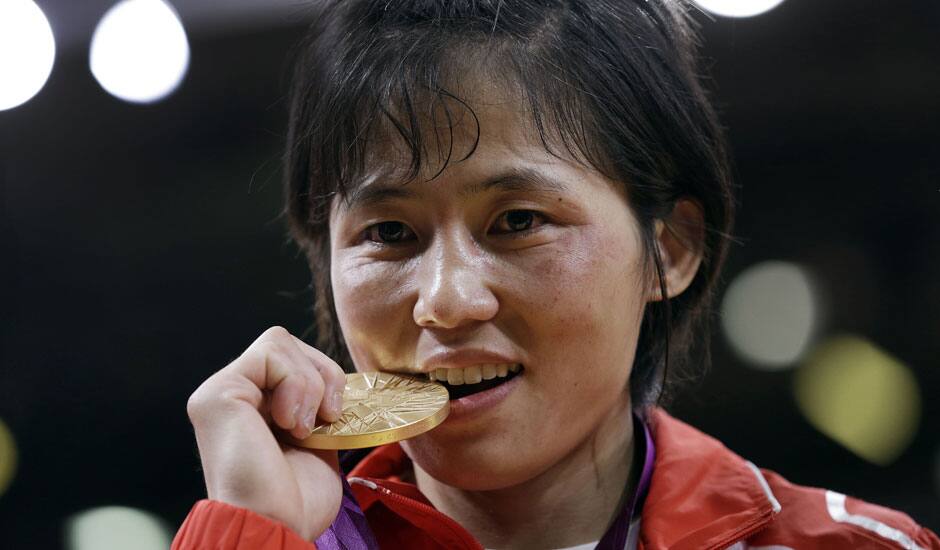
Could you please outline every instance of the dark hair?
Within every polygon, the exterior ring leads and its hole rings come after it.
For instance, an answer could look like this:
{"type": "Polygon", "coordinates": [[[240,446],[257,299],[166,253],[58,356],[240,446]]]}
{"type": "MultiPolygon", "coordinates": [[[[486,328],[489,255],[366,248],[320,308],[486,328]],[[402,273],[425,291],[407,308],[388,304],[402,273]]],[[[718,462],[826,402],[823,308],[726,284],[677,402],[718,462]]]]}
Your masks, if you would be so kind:
{"type": "Polygon", "coordinates": [[[348,369],[352,366],[337,320],[330,284],[329,210],[333,196],[345,197],[367,166],[378,131],[399,140],[410,155],[409,180],[419,175],[433,146],[444,167],[474,153],[453,151],[455,119],[477,120],[471,108],[457,92],[461,74],[483,74],[516,90],[547,150],[555,155],[557,147],[623,184],[643,235],[647,266],[653,264],[665,297],[662,261],[655,241],[654,220],[667,220],[677,200],[690,197],[701,206],[705,216],[703,263],[689,288],[678,297],[647,304],[630,384],[634,406],[641,409],[660,400],[676,380],[709,364],[709,329],[714,289],[726,253],[734,208],[729,161],[723,134],[714,111],[700,83],[696,65],[698,41],[687,6],[671,0],[328,0],[320,4],[312,28],[298,51],[290,94],[289,128],[285,158],[286,207],[292,235],[307,255],[312,270],[318,347],[348,369]]]}

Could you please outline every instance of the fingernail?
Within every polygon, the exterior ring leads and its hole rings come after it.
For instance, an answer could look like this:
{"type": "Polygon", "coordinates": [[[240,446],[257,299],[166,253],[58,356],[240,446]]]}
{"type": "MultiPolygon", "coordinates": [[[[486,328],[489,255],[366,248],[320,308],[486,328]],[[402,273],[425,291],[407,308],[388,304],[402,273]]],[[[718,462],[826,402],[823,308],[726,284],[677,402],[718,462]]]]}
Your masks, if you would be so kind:
{"type": "Polygon", "coordinates": [[[315,409],[311,409],[306,415],[303,420],[303,426],[308,432],[312,432],[316,425],[316,420],[317,412],[315,409]]]}
{"type": "Polygon", "coordinates": [[[291,429],[295,428],[301,420],[298,414],[301,406],[301,405],[298,401],[291,410],[291,416],[294,420],[294,424],[289,428],[291,429]]]}

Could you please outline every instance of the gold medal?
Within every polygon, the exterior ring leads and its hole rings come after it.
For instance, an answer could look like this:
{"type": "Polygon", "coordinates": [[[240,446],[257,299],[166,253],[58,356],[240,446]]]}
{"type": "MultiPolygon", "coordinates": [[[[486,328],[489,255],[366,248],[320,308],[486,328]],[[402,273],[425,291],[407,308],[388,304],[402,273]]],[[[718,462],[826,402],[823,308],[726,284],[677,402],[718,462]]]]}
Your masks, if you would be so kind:
{"type": "Polygon", "coordinates": [[[342,450],[378,446],[410,438],[430,430],[443,422],[449,412],[449,396],[445,387],[441,384],[411,377],[379,372],[347,374],[343,400],[343,410],[341,418],[334,423],[317,426],[308,438],[293,441],[296,445],[316,449],[342,450]]]}

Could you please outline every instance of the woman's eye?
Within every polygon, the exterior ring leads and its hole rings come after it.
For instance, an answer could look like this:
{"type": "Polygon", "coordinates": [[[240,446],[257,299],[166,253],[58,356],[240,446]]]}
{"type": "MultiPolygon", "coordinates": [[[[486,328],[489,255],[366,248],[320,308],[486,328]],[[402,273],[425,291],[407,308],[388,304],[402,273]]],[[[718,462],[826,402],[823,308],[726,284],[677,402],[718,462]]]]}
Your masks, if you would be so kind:
{"type": "Polygon", "coordinates": [[[536,228],[542,224],[544,220],[540,214],[534,211],[528,210],[511,210],[504,213],[498,217],[494,226],[497,233],[523,233],[536,228]]]}
{"type": "Polygon", "coordinates": [[[375,224],[367,228],[364,232],[364,239],[377,243],[384,244],[394,244],[403,242],[413,237],[413,233],[403,222],[389,221],[375,224]]]}

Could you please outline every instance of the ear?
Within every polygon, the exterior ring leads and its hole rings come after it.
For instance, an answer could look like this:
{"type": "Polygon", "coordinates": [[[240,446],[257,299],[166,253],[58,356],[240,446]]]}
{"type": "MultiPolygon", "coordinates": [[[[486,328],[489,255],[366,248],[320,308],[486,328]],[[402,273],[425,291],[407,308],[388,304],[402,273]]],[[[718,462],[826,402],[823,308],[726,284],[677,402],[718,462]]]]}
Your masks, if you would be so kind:
{"type": "MultiPolygon", "coordinates": [[[[656,219],[654,226],[656,245],[660,253],[668,298],[673,298],[686,290],[693,280],[702,261],[705,235],[703,210],[697,201],[689,199],[679,199],[667,220],[656,219]]],[[[663,299],[658,277],[654,271],[648,301],[659,301],[663,299]]]]}

